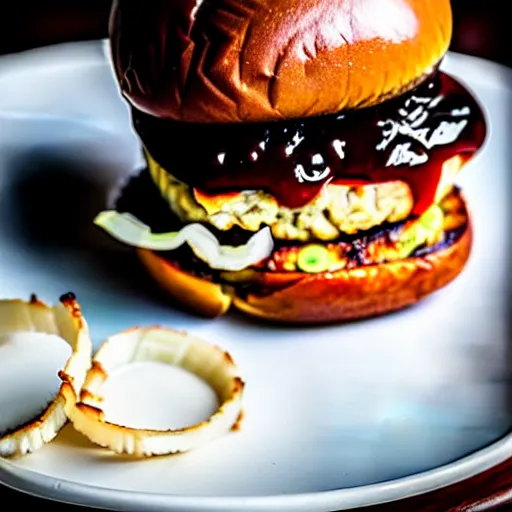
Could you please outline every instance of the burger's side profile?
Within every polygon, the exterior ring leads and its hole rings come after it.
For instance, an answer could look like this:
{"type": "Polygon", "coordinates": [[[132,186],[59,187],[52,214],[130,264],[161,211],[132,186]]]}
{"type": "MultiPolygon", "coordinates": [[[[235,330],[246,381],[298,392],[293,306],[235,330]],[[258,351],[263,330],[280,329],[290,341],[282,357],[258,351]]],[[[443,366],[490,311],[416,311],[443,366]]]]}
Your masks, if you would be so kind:
{"type": "Polygon", "coordinates": [[[479,103],[462,83],[439,69],[452,37],[452,12],[448,0],[114,0],[109,31],[113,63],[120,90],[130,106],[133,126],[143,146],[148,167],[125,186],[113,210],[101,212],[95,221],[113,237],[135,248],[148,273],[177,301],[201,316],[217,317],[233,306],[254,317],[286,323],[325,323],[345,321],[383,314],[410,306],[454,280],[464,268],[472,248],[471,220],[463,195],[455,183],[459,170],[481,150],[486,138],[486,121],[479,103]]]}

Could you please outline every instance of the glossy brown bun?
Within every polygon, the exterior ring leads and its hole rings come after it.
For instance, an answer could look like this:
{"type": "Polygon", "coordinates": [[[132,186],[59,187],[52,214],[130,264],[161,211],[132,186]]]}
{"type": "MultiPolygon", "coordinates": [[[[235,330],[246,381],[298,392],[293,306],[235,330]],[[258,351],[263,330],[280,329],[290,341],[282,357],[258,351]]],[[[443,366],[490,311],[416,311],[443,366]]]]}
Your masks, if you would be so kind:
{"type": "Polygon", "coordinates": [[[244,299],[235,297],[232,304],[240,310],[253,316],[268,320],[290,323],[307,323],[314,324],[353,320],[385,314],[410,306],[446,285],[457,277],[465,265],[470,254],[472,238],[470,226],[454,245],[426,256],[415,258],[348,271],[341,271],[334,273],[329,277],[324,274],[308,277],[291,286],[265,297],[249,296],[244,299]]]}
{"type": "Polygon", "coordinates": [[[441,60],[448,48],[452,33],[452,14],[449,0],[283,0],[114,0],[110,28],[114,66],[123,94],[137,108],[154,116],[192,122],[226,122],[263,121],[308,116],[373,105],[412,87],[441,60]]]}
{"type": "Polygon", "coordinates": [[[138,250],[139,257],[150,273],[168,293],[198,315],[209,317],[219,316],[226,312],[231,303],[238,309],[252,316],[279,322],[319,324],[352,320],[384,314],[409,306],[446,285],[458,276],[466,264],[471,250],[472,232],[469,221],[466,230],[459,240],[449,247],[428,255],[385,264],[375,265],[347,271],[343,270],[335,273],[310,275],[292,274],[259,273],[262,289],[278,286],[275,292],[262,295],[250,295],[244,298],[237,296],[235,290],[224,290],[221,286],[190,276],[149,250],[138,250]]]}
{"type": "Polygon", "coordinates": [[[214,318],[223,314],[229,309],[232,299],[231,295],[224,293],[221,286],[217,284],[211,283],[181,271],[167,261],[158,256],[154,252],[147,250],[137,249],[137,253],[141,262],[153,278],[169,295],[188,309],[208,318],[214,318]]]}

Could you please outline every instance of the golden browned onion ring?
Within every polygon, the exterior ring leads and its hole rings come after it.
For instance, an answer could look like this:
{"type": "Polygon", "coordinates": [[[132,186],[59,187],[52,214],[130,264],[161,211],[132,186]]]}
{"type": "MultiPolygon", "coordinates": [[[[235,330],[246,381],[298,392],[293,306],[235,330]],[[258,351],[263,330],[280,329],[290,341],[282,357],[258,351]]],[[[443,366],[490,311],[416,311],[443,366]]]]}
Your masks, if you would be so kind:
{"type": "Polygon", "coordinates": [[[116,452],[139,456],[163,455],[191,450],[226,433],[235,426],[240,415],[244,383],[240,377],[237,368],[229,354],[217,347],[183,333],[160,327],[133,328],[115,335],[106,340],[95,356],[78,399],[70,386],[65,386],[66,412],[75,429],[83,434],[96,444],[116,452]],[[159,362],[179,366],[201,378],[211,386],[218,396],[220,407],[207,421],[190,427],[174,430],[160,430],[138,429],[119,425],[106,421],[102,405],[102,387],[113,371],[136,362],[159,362]]]}
{"type": "Polygon", "coordinates": [[[6,335],[27,332],[44,333],[58,336],[71,346],[72,353],[60,375],[65,377],[66,384],[62,384],[56,396],[42,414],[0,438],[0,456],[7,457],[22,456],[40,449],[43,445],[52,441],[67,421],[65,410],[64,388],[68,385],[73,393],[78,393],[81,388],[91,364],[92,345],[87,324],[81,312],[80,306],[72,293],[61,296],[59,304],[52,306],[48,306],[33,296],[29,302],[18,300],[0,300],[0,334],[6,335]]]}

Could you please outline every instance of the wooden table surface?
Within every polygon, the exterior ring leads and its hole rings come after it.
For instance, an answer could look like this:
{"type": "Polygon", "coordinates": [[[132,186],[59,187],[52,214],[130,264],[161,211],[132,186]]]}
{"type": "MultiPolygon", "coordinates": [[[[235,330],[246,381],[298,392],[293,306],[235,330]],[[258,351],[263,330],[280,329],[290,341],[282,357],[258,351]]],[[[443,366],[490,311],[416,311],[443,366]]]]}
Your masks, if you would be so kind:
{"type": "MultiPolygon", "coordinates": [[[[16,0],[8,16],[4,11],[0,19],[0,54],[11,53],[45,45],[63,42],[103,38],[107,35],[107,23],[110,6],[110,0],[47,0],[38,3],[16,0]]],[[[414,498],[382,506],[364,508],[365,512],[477,512],[492,510],[501,512],[512,511],[512,459],[491,470],[459,484],[414,498]]],[[[509,49],[511,38],[508,26],[507,3],[499,0],[452,0],[454,12],[454,31],[452,50],[487,58],[511,66],[512,62],[512,53],[509,49]]],[[[46,504],[38,499],[0,487],[0,503],[10,502],[17,510],[25,506],[30,510],[35,510],[46,504]]],[[[87,509],[52,502],[51,507],[54,512],[79,511],[87,509]]]]}

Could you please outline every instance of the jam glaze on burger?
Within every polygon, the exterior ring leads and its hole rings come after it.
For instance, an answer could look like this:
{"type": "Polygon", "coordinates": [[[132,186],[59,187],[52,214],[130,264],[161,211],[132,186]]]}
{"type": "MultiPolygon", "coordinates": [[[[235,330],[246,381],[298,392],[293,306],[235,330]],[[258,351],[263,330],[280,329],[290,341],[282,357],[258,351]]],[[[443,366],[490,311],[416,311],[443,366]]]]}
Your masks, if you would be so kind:
{"type": "Polygon", "coordinates": [[[112,11],[111,36],[113,62],[122,93],[130,104],[134,127],[144,147],[149,167],[127,185],[116,206],[117,212],[129,212],[157,233],[176,232],[194,223],[206,227],[222,245],[242,246],[263,229],[271,230],[274,247],[265,258],[235,271],[206,263],[187,243],[172,250],[158,251],[133,243],[150,274],[176,299],[198,314],[214,317],[223,313],[232,305],[251,315],[283,322],[327,323],[381,314],[410,305],[452,281],[463,269],[471,250],[471,222],[464,200],[454,181],[459,170],[482,148],[486,135],[485,118],[476,100],[461,83],[438,69],[450,43],[452,22],[449,0],[157,0],[115,0],[112,11]]]}

